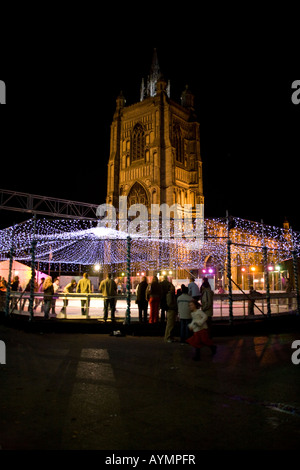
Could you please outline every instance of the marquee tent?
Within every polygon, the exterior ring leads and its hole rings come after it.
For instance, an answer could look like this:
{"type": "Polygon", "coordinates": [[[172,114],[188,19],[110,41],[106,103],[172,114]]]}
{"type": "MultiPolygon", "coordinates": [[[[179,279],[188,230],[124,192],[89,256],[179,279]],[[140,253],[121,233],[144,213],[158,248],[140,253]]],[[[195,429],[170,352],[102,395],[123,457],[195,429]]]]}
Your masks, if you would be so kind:
{"type": "MultiPolygon", "coordinates": [[[[14,276],[18,276],[20,282],[19,286],[23,291],[31,278],[31,267],[28,266],[15,260],[13,260],[11,276],[11,280],[13,280],[14,276]]],[[[9,273],[9,260],[5,260],[0,262],[0,276],[4,277],[7,282],[9,273]]],[[[36,277],[38,284],[42,277],[46,278],[48,274],[36,270],[36,277]]]]}

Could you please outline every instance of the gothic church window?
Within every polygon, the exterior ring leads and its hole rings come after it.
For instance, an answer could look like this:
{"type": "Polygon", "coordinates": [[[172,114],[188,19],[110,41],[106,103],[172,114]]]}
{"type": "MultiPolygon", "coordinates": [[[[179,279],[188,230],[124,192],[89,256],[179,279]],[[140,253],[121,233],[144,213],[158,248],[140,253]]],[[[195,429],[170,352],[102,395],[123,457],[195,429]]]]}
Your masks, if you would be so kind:
{"type": "Polygon", "coordinates": [[[144,158],[145,137],[143,128],[140,124],[136,124],[132,132],[131,161],[134,162],[138,160],[144,159],[144,158]]]}
{"type": "Polygon", "coordinates": [[[177,161],[183,164],[184,162],[184,140],[182,137],[180,128],[178,125],[174,127],[173,132],[173,144],[175,148],[176,156],[176,161],[177,161]]]}

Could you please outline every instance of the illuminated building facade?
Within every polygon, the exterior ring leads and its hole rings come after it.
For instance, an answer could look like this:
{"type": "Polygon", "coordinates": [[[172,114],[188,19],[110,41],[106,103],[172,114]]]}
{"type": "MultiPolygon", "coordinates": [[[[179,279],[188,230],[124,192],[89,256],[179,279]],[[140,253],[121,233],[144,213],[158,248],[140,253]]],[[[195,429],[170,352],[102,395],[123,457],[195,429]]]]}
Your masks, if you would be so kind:
{"type": "MultiPolygon", "coordinates": [[[[112,204],[116,209],[119,205],[119,196],[126,196],[128,207],[138,203],[145,205],[151,214],[151,204],[166,204],[170,207],[176,203],[182,205],[190,203],[194,209],[197,204],[204,204],[202,165],[200,150],[200,125],[195,114],[194,103],[194,96],[188,88],[183,91],[180,104],[171,99],[170,86],[161,73],[155,49],[148,79],[141,81],[140,102],[127,106],[122,91],[116,101],[116,108],[111,126],[110,149],[107,177],[107,191],[106,204],[112,204]]],[[[261,224],[250,226],[237,227],[230,233],[233,238],[231,275],[235,284],[243,289],[248,289],[252,286],[263,290],[265,281],[262,246],[268,245],[267,261],[269,265],[271,288],[276,289],[283,288],[280,268],[277,263],[282,260],[282,253],[277,257],[278,250],[289,243],[289,232],[287,224],[280,239],[273,240],[271,236],[261,234],[261,224]]],[[[180,253],[181,248],[174,248],[162,257],[162,247],[158,250],[154,247],[153,259],[157,258],[156,268],[152,263],[135,262],[134,269],[137,274],[144,271],[150,274],[176,271],[176,278],[187,278],[190,271],[195,277],[213,277],[216,285],[227,285],[227,277],[226,238],[228,234],[226,223],[220,219],[206,220],[206,240],[202,252],[187,257],[190,263],[184,261],[180,253]],[[177,265],[172,267],[172,259],[177,261],[177,265]],[[179,268],[185,264],[184,270],[179,268]]]]}
{"type": "Polygon", "coordinates": [[[119,201],[119,196],[127,196],[128,206],[138,203],[146,205],[150,212],[151,204],[161,204],[165,203],[172,207],[173,203],[194,205],[204,203],[202,173],[202,162],[200,152],[200,134],[199,127],[194,110],[194,97],[187,87],[181,95],[181,105],[170,98],[170,83],[165,80],[160,71],[156,50],[154,52],[151,69],[147,81],[142,81],[140,96],[140,102],[127,106],[122,92],[116,101],[116,109],[111,127],[110,154],[108,163],[107,194],[106,202],[118,207],[119,201]]]}

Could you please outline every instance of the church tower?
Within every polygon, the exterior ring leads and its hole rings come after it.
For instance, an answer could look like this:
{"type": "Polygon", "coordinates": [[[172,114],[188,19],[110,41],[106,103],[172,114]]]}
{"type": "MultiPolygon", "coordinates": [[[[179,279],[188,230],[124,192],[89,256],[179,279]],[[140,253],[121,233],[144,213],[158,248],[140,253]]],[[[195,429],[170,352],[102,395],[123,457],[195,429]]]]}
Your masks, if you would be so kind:
{"type": "Polygon", "coordinates": [[[180,104],[172,100],[170,96],[170,82],[167,83],[160,70],[155,48],[149,76],[146,81],[142,81],[140,93],[140,102],[127,106],[122,91],[116,101],[116,108],[111,126],[110,154],[108,164],[107,203],[113,204],[116,209],[119,204],[119,196],[127,196],[128,207],[137,202],[146,205],[150,213],[151,204],[161,204],[165,203],[171,206],[175,203],[196,205],[204,203],[202,173],[202,162],[200,152],[200,126],[196,118],[194,108],[194,96],[188,88],[183,91],[180,104]]]}

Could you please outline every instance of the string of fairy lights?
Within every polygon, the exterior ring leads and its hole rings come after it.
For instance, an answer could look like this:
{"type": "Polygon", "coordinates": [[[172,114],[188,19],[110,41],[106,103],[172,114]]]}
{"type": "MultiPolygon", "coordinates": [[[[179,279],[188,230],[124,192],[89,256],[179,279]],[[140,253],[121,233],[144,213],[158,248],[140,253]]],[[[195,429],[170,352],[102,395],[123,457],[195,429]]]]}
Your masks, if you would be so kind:
{"type": "MultiPolygon", "coordinates": [[[[107,227],[101,226],[94,221],[87,221],[68,219],[50,220],[46,219],[30,220],[0,231],[0,260],[8,259],[12,248],[14,259],[25,262],[30,262],[31,258],[32,240],[36,241],[35,254],[35,260],[41,264],[52,263],[54,267],[60,265],[61,269],[76,270],[78,265],[90,266],[95,264],[125,266],[127,261],[127,241],[128,233],[107,227]]],[[[170,232],[166,233],[162,230],[157,238],[145,236],[148,229],[148,220],[142,230],[130,234],[131,240],[131,262],[138,267],[140,271],[154,270],[163,266],[173,269],[183,268],[188,269],[198,268],[204,265],[210,256],[210,263],[215,266],[222,266],[226,265],[228,231],[227,221],[223,218],[204,219],[202,240],[194,239],[192,234],[188,237],[174,238],[170,232]]],[[[274,265],[292,257],[293,252],[300,257],[300,233],[294,231],[237,218],[233,218],[233,228],[229,231],[231,246],[232,266],[249,266],[256,264],[263,263],[263,246],[267,247],[268,253],[268,263],[274,265]]]]}

